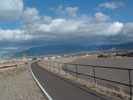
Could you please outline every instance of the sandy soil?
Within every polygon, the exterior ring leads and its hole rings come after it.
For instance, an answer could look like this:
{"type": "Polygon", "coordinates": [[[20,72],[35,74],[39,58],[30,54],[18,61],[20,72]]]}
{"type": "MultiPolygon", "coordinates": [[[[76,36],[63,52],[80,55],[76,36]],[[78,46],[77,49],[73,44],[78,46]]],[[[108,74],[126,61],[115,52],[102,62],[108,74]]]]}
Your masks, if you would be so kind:
{"type": "Polygon", "coordinates": [[[5,70],[0,71],[0,100],[45,100],[44,96],[41,91],[40,89],[35,82],[32,76],[31,75],[29,68],[29,66],[30,64],[26,65],[20,65],[16,68],[5,70]]]}

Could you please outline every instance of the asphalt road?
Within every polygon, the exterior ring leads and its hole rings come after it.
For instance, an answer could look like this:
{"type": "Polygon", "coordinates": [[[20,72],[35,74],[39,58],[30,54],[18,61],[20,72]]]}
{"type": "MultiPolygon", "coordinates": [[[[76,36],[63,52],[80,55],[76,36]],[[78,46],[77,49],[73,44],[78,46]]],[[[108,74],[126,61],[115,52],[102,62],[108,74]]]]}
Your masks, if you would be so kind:
{"type": "Polygon", "coordinates": [[[110,98],[101,94],[97,93],[94,91],[77,84],[71,81],[60,77],[52,73],[47,71],[42,68],[41,68],[36,62],[31,64],[31,69],[33,73],[41,85],[47,92],[52,99],[55,100],[114,100],[110,98]]]}

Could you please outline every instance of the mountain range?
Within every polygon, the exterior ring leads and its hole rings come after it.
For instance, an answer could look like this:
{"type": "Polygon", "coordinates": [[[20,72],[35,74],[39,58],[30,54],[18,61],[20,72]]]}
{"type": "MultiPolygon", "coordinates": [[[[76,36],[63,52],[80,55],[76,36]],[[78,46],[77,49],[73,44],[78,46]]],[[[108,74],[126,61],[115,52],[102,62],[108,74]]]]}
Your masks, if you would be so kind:
{"type": "Polygon", "coordinates": [[[38,47],[33,47],[27,50],[21,51],[23,52],[18,52],[11,55],[11,56],[15,57],[19,57],[22,56],[23,53],[25,53],[29,56],[35,56],[44,55],[48,55],[63,54],[71,53],[84,52],[99,51],[103,51],[118,50],[133,50],[133,42],[130,42],[126,43],[117,44],[103,45],[93,45],[89,46],[73,45],[50,45],[38,47]]]}

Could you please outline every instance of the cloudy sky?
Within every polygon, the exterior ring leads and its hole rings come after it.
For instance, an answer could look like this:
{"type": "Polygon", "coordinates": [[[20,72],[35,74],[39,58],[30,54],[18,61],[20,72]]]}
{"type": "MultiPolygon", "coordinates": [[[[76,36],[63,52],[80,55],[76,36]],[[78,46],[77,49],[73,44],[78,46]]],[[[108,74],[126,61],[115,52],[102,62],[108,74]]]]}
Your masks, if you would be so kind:
{"type": "Polygon", "coordinates": [[[0,0],[0,43],[1,49],[0,56],[4,53],[11,52],[15,52],[30,48],[31,47],[44,45],[57,44],[72,44],[85,45],[102,44],[106,44],[119,43],[128,42],[133,40],[133,14],[132,12],[133,8],[132,3],[133,5],[133,0],[113,0],[115,1],[109,0],[0,0]]]}

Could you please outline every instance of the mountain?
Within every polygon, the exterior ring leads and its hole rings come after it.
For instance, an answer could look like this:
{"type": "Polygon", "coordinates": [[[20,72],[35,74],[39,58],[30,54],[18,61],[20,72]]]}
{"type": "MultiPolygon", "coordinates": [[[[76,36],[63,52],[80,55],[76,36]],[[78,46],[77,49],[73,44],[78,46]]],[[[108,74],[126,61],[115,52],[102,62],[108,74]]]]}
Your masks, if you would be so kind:
{"type": "Polygon", "coordinates": [[[133,42],[130,42],[126,43],[119,44],[103,45],[93,45],[89,46],[73,45],[50,45],[39,47],[34,47],[24,51],[20,52],[14,54],[13,56],[17,57],[22,56],[23,53],[25,53],[29,56],[33,56],[46,55],[62,54],[73,53],[81,52],[90,51],[102,51],[117,50],[133,50],[133,42]]]}
{"type": "Polygon", "coordinates": [[[33,56],[44,55],[50,55],[59,54],[74,53],[78,52],[87,51],[89,50],[88,47],[84,46],[76,45],[47,45],[49,46],[35,47],[34,47],[24,51],[16,53],[15,56],[20,56],[24,53],[25,53],[29,56],[33,56]]]}

